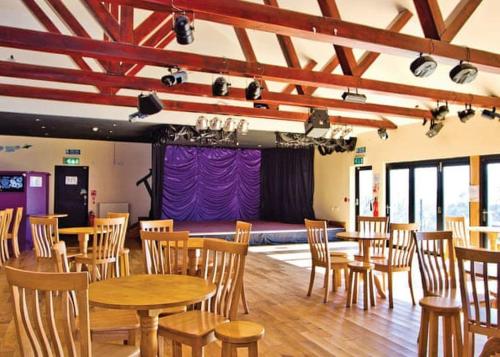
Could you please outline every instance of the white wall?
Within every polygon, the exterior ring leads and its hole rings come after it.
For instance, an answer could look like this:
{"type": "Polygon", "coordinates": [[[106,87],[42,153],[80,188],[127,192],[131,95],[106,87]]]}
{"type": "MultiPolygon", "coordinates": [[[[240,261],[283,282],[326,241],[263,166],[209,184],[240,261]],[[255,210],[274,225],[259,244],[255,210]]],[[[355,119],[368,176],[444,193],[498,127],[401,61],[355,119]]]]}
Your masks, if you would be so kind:
{"type": "MultiPolygon", "coordinates": [[[[31,148],[9,153],[0,150],[0,170],[42,171],[50,173],[50,212],[53,212],[54,196],[54,166],[63,164],[66,149],[81,149],[80,166],[89,166],[89,194],[92,189],[97,191],[96,203],[101,202],[126,202],[130,203],[131,222],[137,221],[137,216],[148,216],[150,205],[149,196],[144,186],[136,187],[135,182],[146,174],[151,167],[151,144],[63,139],[10,136],[0,136],[0,146],[31,144],[31,148]]],[[[93,205],[89,195],[89,210],[97,211],[97,206],[93,205]]]]}
{"type": "MultiPolygon", "coordinates": [[[[359,135],[357,146],[366,146],[365,164],[373,167],[374,173],[380,174],[380,186],[379,203],[380,211],[384,213],[385,201],[385,167],[386,163],[469,156],[495,154],[500,154],[500,123],[495,120],[487,120],[478,115],[464,125],[455,117],[447,117],[444,127],[438,135],[431,139],[424,134],[429,126],[423,127],[420,123],[401,127],[395,130],[389,131],[389,139],[385,141],[379,139],[376,131],[366,133],[359,135]]],[[[317,217],[327,219],[342,221],[353,222],[354,182],[354,170],[353,161],[355,153],[334,153],[328,156],[322,156],[317,152],[315,156],[315,187],[314,208],[317,217]],[[345,202],[346,197],[349,202],[345,202]]]]}

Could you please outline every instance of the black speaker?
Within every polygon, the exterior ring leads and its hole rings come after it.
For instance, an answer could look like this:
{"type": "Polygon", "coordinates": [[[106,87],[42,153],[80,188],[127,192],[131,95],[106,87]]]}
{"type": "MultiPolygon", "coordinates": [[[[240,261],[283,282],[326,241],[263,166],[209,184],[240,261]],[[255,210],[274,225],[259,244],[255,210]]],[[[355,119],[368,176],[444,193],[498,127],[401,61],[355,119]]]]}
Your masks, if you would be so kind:
{"type": "Polygon", "coordinates": [[[328,131],[330,127],[328,112],[327,110],[314,109],[309,116],[308,120],[305,124],[305,135],[309,137],[318,138],[323,137],[328,131]]]}
{"type": "Polygon", "coordinates": [[[162,102],[154,92],[149,94],[140,94],[138,97],[138,110],[140,114],[146,115],[150,115],[155,114],[161,111],[164,107],[162,102]]]}

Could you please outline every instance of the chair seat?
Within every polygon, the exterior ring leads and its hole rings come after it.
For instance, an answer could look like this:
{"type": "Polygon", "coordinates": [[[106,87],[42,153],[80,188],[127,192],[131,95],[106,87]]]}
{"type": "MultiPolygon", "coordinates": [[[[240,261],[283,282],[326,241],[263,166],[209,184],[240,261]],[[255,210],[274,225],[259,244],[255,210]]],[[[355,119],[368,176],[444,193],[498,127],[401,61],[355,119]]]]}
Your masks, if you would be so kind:
{"type": "Polygon", "coordinates": [[[359,270],[357,271],[373,269],[374,268],[374,264],[373,263],[369,263],[362,261],[353,261],[348,264],[348,267],[353,270],[359,270]]]}
{"type": "Polygon", "coordinates": [[[248,321],[231,321],[220,325],[215,328],[215,336],[223,342],[232,343],[247,343],[254,342],[262,338],[265,331],[264,327],[256,323],[248,321]]]}
{"type": "Polygon", "coordinates": [[[228,319],[223,316],[212,313],[201,311],[190,311],[165,317],[159,319],[158,329],[160,336],[163,331],[178,334],[188,337],[200,337],[205,336],[214,331],[217,326],[228,321],[228,319]]]}
{"type": "MultiPolygon", "coordinates": [[[[386,257],[382,255],[380,256],[376,255],[372,255],[370,258],[370,261],[375,262],[377,262],[382,261],[382,262],[386,261],[387,258],[386,257]]],[[[364,260],[364,256],[360,255],[354,255],[354,259],[360,261],[364,260]]]]}
{"type": "MultiPolygon", "coordinates": [[[[385,272],[388,271],[390,264],[388,260],[389,259],[381,259],[379,260],[374,260],[373,262],[375,266],[374,270],[383,271],[385,272]]],[[[411,267],[401,267],[391,266],[391,270],[392,272],[409,271],[411,267]]]]}
{"type": "Polygon", "coordinates": [[[136,312],[131,310],[103,309],[92,309],[90,315],[90,328],[92,332],[121,331],[126,331],[138,328],[141,326],[136,312]]]}
{"type": "Polygon", "coordinates": [[[331,251],[329,252],[331,257],[346,257],[346,259],[349,255],[349,253],[348,252],[338,251],[331,251]]]}
{"type": "Polygon", "coordinates": [[[120,345],[108,343],[97,343],[93,342],[92,345],[92,356],[121,357],[140,357],[140,351],[138,347],[125,345],[120,345]]]}
{"type": "Polygon", "coordinates": [[[166,316],[181,313],[186,312],[186,306],[176,306],[178,307],[173,307],[162,309],[161,308],[160,316],[166,316]]]}
{"type": "Polygon", "coordinates": [[[437,312],[449,313],[458,312],[461,310],[461,303],[457,299],[444,297],[438,297],[431,296],[422,298],[419,302],[420,306],[424,307],[437,312]]]}
{"type": "Polygon", "coordinates": [[[347,257],[336,256],[332,256],[330,260],[331,263],[333,267],[333,265],[346,264],[346,265],[353,261],[351,259],[347,257]]]}
{"type": "MultiPolygon", "coordinates": [[[[94,262],[93,257],[93,253],[88,253],[84,254],[80,254],[75,256],[75,261],[78,263],[87,264],[91,264],[94,262]]],[[[97,264],[110,263],[115,262],[117,258],[113,257],[108,257],[110,258],[104,258],[98,259],[96,260],[97,264]]]]}

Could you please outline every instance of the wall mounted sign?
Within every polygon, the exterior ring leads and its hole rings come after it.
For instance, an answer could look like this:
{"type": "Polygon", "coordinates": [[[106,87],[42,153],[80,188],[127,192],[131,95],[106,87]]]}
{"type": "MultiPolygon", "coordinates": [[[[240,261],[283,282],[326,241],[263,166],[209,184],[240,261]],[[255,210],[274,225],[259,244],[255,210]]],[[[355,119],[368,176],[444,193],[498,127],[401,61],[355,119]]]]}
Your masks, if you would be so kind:
{"type": "Polygon", "coordinates": [[[366,147],[364,146],[360,147],[357,147],[356,149],[356,153],[358,154],[362,154],[366,153],[366,147]]]}
{"type": "Polygon", "coordinates": [[[41,176],[30,176],[30,180],[29,185],[31,187],[42,187],[43,185],[43,180],[41,176]]]}
{"type": "Polygon", "coordinates": [[[63,164],[66,165],[79,165],[80,163],[80,158],[74,157],[63,157],[63,164]]]}
{"type": "Polygon", "coordinates": [[[362,156],[356,156],[354,159],[354,165],[363,165],[364,163],[364,157],[362,156]]]}
{"type": "Polygon", "coordinates": [[[65,184],[68,185],[77,185],[78,183],[78,177],[76,176],[66,176],[65,179],[65,184]]]}
{"type": "Polygon", "coordinates": [[[66,149],[65,152],[66,155],[80,155],[81,153],[80,149],[66,149]]]}

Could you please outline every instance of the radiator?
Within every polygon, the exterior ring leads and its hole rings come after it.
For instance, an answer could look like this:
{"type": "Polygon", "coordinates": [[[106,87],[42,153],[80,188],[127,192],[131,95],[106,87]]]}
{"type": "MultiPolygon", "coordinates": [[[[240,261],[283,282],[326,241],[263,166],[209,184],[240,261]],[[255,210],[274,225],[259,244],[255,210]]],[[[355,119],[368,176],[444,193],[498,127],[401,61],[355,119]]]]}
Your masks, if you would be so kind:
{"type": "Polygon", "coordinates": [[[106,216],[108,212],[125,213],[129,213],[129,203],[124,202],[120,203],[100,202],[99,204],[98,202],[98,217],[106,217],[106,216]]]}

